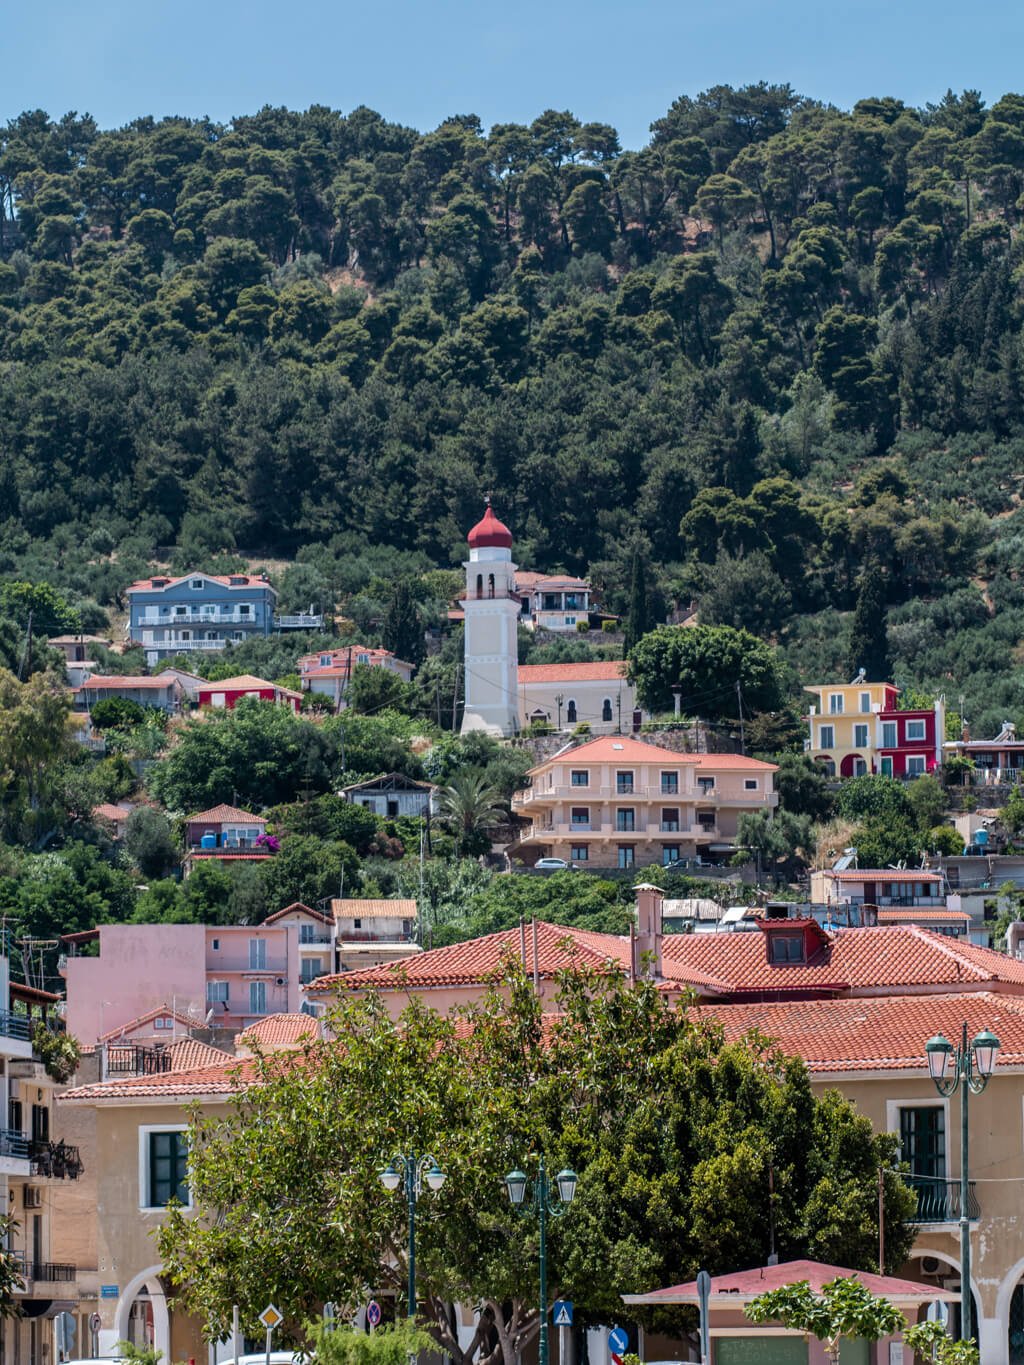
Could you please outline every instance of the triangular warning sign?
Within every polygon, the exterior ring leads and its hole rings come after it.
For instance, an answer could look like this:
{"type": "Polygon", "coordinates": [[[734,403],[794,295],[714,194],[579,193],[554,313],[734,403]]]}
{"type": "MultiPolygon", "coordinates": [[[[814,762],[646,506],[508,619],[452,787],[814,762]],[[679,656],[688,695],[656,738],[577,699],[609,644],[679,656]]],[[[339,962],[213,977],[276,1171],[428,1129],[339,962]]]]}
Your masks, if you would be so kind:
{"type": "Polygon", "coordinates": [[[571,1309],[567,1303],[562,1302],[557,1305],[554,1316],[554,1325],[559,1326],[572,1326],[572,1314],[571,1309]]]}

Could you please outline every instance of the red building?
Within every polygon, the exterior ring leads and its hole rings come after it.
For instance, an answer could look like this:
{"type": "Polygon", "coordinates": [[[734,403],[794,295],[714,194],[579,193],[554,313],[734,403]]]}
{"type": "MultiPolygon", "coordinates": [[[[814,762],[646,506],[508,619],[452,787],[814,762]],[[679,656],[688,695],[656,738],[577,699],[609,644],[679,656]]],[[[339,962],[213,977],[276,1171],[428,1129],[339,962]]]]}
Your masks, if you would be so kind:
{"type": "Polygon", "coordinates": [[[198,689],[198,702],[200,706],[232,710],[242,697],[254,696],[260,699],[290,705],[296,713],[301,709],[302,698],[301,693],[248,674],[203,684],[198,689]]]}

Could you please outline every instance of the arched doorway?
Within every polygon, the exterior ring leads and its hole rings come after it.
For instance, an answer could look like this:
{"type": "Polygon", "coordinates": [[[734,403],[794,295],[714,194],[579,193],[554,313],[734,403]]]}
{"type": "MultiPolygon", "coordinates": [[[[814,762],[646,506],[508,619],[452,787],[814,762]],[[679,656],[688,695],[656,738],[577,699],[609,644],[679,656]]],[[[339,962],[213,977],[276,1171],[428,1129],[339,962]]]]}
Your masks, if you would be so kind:
{"type": "MultiPolygon", "coordinates": [[[[165,1360],[171,1360],[170,1328],[166,1297],[161,1277],[161,1267],[154,1266],[138,1275],[126,1285],[119,1298],[115,1316],[115,1335],[113,1345],[122,1340],[129,1340],[139,1346],[151,1345],[162,1352],[165,1360]]],[[[101,1352],[105,1347],[101,1341],[101,1352]]]]}
{"type": "Polygon", "coordinates": [[[843,757],[841,764],[841,776],[845,778],[867,775],[868,770],[868,764],[861,754],[848,754],[843,757]]]}

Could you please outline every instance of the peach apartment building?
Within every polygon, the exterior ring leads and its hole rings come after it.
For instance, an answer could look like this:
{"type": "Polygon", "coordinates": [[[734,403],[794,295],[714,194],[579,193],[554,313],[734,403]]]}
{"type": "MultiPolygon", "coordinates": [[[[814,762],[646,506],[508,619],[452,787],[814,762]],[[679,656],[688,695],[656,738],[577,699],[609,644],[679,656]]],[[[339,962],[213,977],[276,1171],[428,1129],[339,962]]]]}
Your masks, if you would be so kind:
{"type": "Polygon", "coordinates": [[[529,822],[510,851],[528,863],[549,855],[587,866],[626,868],[701,856],[717,857],[734,852],[740,813],[775,810],[779,800],[774,788],[775,765],[736,754],[683,754],[626,736],[607,736],[565,749],[530,771],[531,786],[513,796],[512,811],[529,822]]]}

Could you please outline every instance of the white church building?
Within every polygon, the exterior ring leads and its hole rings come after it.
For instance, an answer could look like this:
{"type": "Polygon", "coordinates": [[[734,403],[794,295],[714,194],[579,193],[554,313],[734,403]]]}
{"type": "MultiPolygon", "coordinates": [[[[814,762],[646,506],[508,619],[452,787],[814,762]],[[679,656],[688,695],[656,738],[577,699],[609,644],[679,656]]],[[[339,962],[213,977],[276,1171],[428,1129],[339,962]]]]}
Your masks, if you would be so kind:
{"type": "Polygon", "coordinates": [[[504,738],[518,733],[534,720],[543,720],[562,731],[586,722],[593,734],[628,732],[638,727],[642,718],[636,702],[635,690],[625,677],[626,665],[620,661],[518,666],[518,633],[522,602],[516,583],[516,566],[512,559],[513,534],[495,515],[488,499],[483,518],[469,531],[465,594],[460,603],[464,613],[465,645],[465,703],[461,733],[479,730],[504,738]]]}

